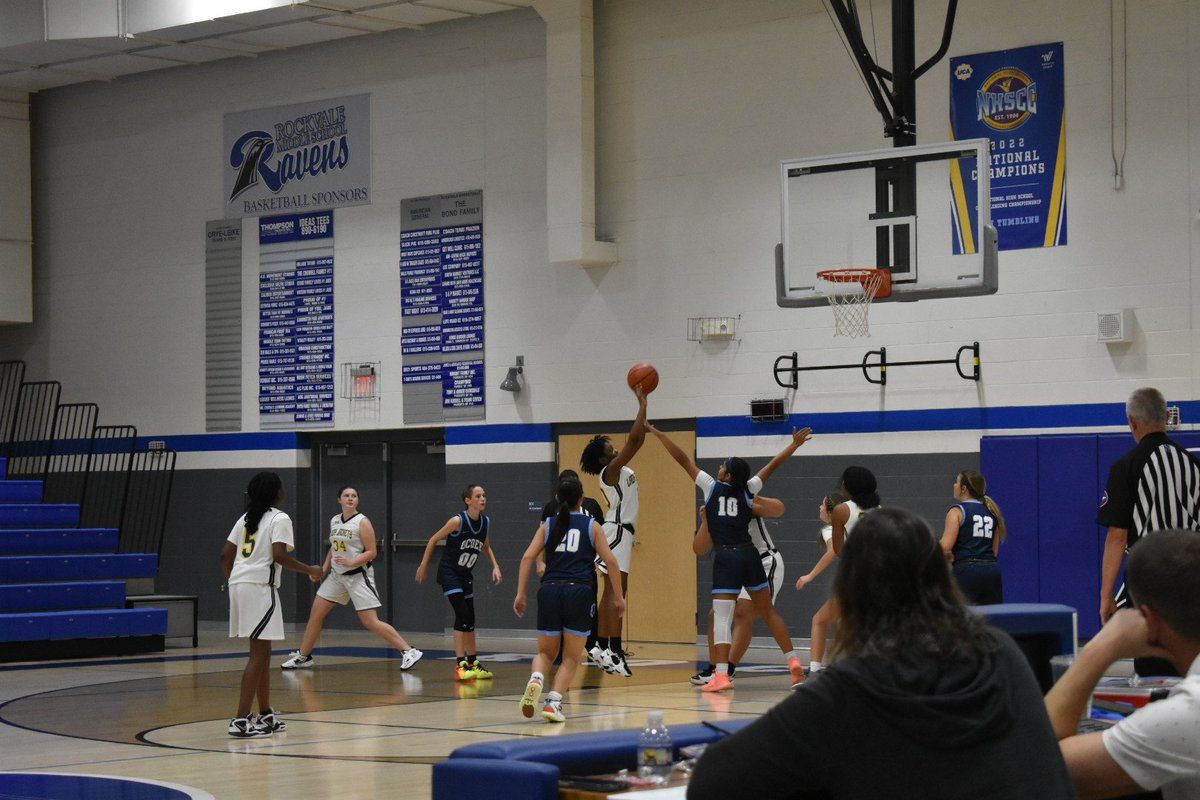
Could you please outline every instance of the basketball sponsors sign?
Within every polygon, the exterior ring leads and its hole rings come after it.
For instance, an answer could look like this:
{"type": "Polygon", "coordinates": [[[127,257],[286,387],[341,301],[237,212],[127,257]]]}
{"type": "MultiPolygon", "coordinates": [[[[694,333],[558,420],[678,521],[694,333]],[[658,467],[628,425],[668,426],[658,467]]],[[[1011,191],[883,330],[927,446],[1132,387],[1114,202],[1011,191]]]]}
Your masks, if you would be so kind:
{"type": "Polygon", "coordinates": [[[224,116],[224,189],[226,214],[233,218],[351,206],[370,203],[370,95],[358,95],[230,114],[224,116]]]}
{"type": "MultiPolygon", "coordinates": [[[[992,221],[998,231],[999,249],[1006,250],[1063,245],[1067,244],[1067,219],[1065,189],[1065,108],[1063,46],[1061,42],[951,58],[950,62],[950,121],[953,140],[988,138],[991,144],[990,163],[992,221]]],[[[975,172],[962,171],[961,180],[951,178],[957,209],[975,214],[964,200],[974,195],[975,172]]],[[[963,252],[956,237],[955,253],[963,252]]]]}
{"type": "Polygon", "coordinates": [[[484,419],[485,406],[484,322],[485,318],[481,190],[401,200],[400,265],[404,423],[439,423],[449,420],[484,419]]]}

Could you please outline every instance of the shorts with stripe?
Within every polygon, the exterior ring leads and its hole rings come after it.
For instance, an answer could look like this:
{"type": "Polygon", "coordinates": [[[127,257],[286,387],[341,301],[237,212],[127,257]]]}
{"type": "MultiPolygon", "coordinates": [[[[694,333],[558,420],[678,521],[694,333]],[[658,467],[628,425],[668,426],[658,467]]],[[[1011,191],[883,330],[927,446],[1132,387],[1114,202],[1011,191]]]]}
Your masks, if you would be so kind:
{"type": "Polygon", "coordinates": [[[230,604],[229,637],[236,637],[276,641],[285,639],[283,616],[278,592],[272,585],[252,583],[237,583],[228,585],[230,604]]]}
{"type": "Polygon", "coordinates": [[[331,571],[326,577],[317,591],[318,596],[336,604],[344,605],[352,601],[355,611],[371,610],[382,605],[374,580],[373,567],[367,566],[341,573],[331,571]]]}
{"type": "Polygon", "coordinates": [[[436,581],[442,589],[445,596],[461,591],[466,599],[472,599],[474,595],[473,586],[473,574],[469,571],[460,571],[444,565],[440,565],[436,581]]]}
{"type": "Polygon", "coordinates": [[[738,594],[744,586],[750,592],[768,586],[768,580],[758,551],[751,544],[738,547],[718,547],[715,551],[713,569],[713,583],[712,594],[738,594]]]}
{"type": "Polygon", "coordinates": [[[587,637],[592,629],[596,614],[595,596],[590,585],[581,582],[551,581],[542,584],[537,593],[537,628],[539,635],[556,636],[561,632],[583,637],[587,637]]]}
{"type": "MultiPolygon", "coordinates": [[[[630,570],[632,550],[634,542],[634,533],[630,526],[605,521],[602,525],[606,540],[615,557],[620,571],[627,574],[630,570]]],[[[597,566],[604,575],[608,573],[607,567],[598,555],[596,561],[597,566]]]]}
{"type": "MultiPolygon", "coordinates": [[[[778,550],[772,549],[760,554],[761,562],[771,590],[771,598],[773,604],[783,584],[784,572],[784,559],[778,550]]],[[[739,594],[738,599],[750,600],[750,596],[744,586],[739,594]]]]}

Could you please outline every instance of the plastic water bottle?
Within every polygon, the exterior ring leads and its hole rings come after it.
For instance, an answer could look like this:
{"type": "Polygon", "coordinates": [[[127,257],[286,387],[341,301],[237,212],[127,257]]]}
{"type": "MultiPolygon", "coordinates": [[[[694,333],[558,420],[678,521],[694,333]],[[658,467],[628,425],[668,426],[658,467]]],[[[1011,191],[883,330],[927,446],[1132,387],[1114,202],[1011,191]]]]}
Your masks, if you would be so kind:
{"type": "Polygon", "coordinates": [[[647,725],[639,737],[637,756],[639,777],[659,783],[666,783],[672,770],[673,744],[668,730],[664,723],[662,711],[651,711],[648,715],[647,725]]]}

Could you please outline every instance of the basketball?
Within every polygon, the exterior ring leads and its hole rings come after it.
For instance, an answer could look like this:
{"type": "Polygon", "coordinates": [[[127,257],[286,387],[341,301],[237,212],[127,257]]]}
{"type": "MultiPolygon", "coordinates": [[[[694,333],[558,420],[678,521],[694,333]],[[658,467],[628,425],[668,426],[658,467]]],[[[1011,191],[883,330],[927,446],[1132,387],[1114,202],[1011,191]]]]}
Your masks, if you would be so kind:
{"type": "Polygon", "coordinates": [[[659,380],[658,372],[653,365],[646,363],[640,363],[633,366],[629,371],[627,375],[627,381],[631,390],[635,390],[640,383],[644,394],[649,394],[657,387],[659,380]]]}

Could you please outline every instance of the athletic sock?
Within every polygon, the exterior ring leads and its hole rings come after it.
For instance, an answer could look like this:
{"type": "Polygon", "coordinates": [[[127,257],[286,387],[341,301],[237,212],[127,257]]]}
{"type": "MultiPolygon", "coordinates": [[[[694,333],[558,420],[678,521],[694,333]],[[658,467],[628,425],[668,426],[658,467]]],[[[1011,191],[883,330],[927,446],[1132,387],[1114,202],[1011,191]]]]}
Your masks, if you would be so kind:
{"type": "Polygon", "coordinates": [[[546,696],[547,700],[556,701],[562,702],[562,695],[556,691],[549,691],[546,696]]]}
{"type": "Polygon", "coordinates": [[[544,683],[544,675],[539,672],[532,672],[530,680],[535,681],[540,683],[544,683]]]}
{"type": "Polygon", "coordinates": [[[618,636],[610,637],[610,648],[612,652],[623,652],[622,643],[622,637],[618,636]]]}
{"type": "Polygon", "coordinates": [[[597,643],[601,650],[608,650],[609,648],[610,641],[609,637],[597,636],[597,643]]]}
{"type": "Polygon", "coordinates": [[[784,659],[785,663],[789,663],[794,658],[799,659],[799,654],[797,650],[793,649],[784,655],[784,659]]]}
{"type": "Polygon", "coordinates": [[[716,673],[728,675],[729,673],[729,664],[725,663],[720,663],[716,665],[716,673]]]}
{"type": "Polygon", "coordinates": [[[735,673],[737,666],[737,664],[733,662],[729,662],[728,667],[728,674],[732,677],[735,673]]]}
{"type": "Polygon", "coordinates": [[[822,670],[825,666],[819,661],[811,661],[809,667],[810,673],[822,670]]]}
{"type": "Polygon", "coordinates": [[[466,654],[465,659],[469,665],[474,665],[478,663],[477,654],[466,654]]]}

